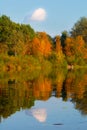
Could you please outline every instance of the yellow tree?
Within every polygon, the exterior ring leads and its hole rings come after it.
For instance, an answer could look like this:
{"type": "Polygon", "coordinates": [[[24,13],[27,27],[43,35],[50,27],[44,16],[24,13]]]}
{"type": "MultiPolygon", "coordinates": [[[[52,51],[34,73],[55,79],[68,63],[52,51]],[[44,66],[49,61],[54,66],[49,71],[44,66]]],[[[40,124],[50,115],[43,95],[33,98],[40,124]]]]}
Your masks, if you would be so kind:
{"type": "Polygon", "coordinates": [[[60,59],[63,54],[62,49],[61,43],[60,36],[56,36],[56,40],[55,38],[56,42],[56,52],[59,58],[60,59]]]}
{"type": "Polygon", "coordinates": [[[58,63],[62,65],[63,64],[64,64],[65,59],[64,61],[65,56],[64,56],[61,44],[61,40],[60,36],[56,36],[55,39],[56,46],[55,50],[57,57],[57,59],[58,63]]]}
{"type": "Polygon", "coordinates": [[[67,37],[65,41],[65,46],[64,51],[65,55],[69,57],[75,54],[75,48],[74,44],[75,42],[73,38],[69,37],[67,37]]]}

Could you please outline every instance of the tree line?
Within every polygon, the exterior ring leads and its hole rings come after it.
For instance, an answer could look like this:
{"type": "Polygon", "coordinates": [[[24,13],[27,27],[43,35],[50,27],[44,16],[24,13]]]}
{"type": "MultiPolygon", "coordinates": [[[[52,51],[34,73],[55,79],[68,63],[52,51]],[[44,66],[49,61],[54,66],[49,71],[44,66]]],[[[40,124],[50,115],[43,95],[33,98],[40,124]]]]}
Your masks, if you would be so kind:
{"type": "Polygon", "coordinates": [[[73,65],[73,66],[77,65],[84,66],[87,64],[87,24],[87,18],[85,17],[80,18],[75,24],[71,30],[70,32],[64,31],[60,34],[62,35],[56,35],[55,37],[51,37],[50,35],[45,32],[35,32],[33,28],[28,24],[21,24],[13,22],[8,16],[4,15],[0,16],[0,62],[2,63],[2,67],[5,64],[9,64],[9,65],[11,69],[11,65],[15,60],[15,64],[21,61],[19,60],[20,56],[24,60],[23,64],[28,62],[28,58],[25,57],[33,57],[33,59],[36,63],[36,58],[40,64],[44,61],[47,61],[52,64],[52,66],[60,67],[64,67],[68,65],[73,65]],[[27,59],[27,62],[26,61],[26,60],[24,59],[27,59]],[[12,60],[13,58],[13,62],[12,60]],[[11,59],[11,63],[10,61],[11,59]]]}

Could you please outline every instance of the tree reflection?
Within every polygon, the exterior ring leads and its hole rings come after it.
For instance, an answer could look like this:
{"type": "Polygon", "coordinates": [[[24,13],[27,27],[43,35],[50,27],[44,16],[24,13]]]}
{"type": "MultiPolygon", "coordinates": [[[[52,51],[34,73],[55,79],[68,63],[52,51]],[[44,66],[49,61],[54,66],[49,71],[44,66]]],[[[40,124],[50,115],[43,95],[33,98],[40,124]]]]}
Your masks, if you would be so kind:
{"type": "Polygon", "coordinates": [[[2,118],[6,118],[17,111],[20,111],[20,109],[30,109],[34,104],[35,100],[47,100],[52,96],[54,96],[58,98],[61,97],[63,101],[67,101],[69,99],[75,104],[75,108],[81,111],[82,114],[87,114],[87,75],[86,71],[81,70],[75,71],[69,71],[67,75],[62,71],[56,70],[58,71],[53,71],[52,73],[47,76],[45,76],[42,74],[40,74],[31,78],[31,74],[29,77],[29,73],[25,75],[11,74],[13,73],[7,74],[1,74],[0,77],[0,120],[1,122],[2,118]],[[23,75],[24,77],[24,78],[22,77],[23,75]]]}
{"type": "Polygon", "coordinates": [[[74,103],[76,109],[80,110],[82,114],[87,114],[87,71],[85,70],[86,71],[82,70],[77,70],[79,71],[71,72],[72,71],[68,72],[68,74],[66,78],[64,86],[65,85],[67,96],[66,94],[68,100],[69,97],[70,98],[72,98],[72,102],[74,103]]]}

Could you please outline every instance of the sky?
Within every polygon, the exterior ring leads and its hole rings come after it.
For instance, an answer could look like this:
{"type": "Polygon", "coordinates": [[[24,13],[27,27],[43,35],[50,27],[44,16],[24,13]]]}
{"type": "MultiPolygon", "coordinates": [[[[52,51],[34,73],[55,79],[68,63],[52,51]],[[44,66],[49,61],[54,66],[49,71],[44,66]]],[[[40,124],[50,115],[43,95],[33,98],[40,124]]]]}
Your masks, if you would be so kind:
{"type": "Polygon", "coordinates": [[[52,36],[60,35],[65,30],[69,32],[76,22],[82,17],[87,17],[87,0],[0,0],[0,16],[3,15],[7,15],[13,21],[17,23],[24,24],[30,24],[33,29],[37,32],[38,31],[43,31],[47,33],[52,36]]]}

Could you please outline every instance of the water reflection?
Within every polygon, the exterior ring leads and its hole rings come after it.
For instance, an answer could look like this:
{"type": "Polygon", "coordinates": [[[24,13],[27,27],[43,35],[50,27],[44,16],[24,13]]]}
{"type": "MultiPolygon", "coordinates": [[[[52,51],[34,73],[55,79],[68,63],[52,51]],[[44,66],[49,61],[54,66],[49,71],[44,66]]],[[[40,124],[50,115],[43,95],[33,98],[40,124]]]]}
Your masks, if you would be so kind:
{"type": "Polygon", "coordinates": [[[45,122],[47,114],[46,113],[46,109],[42,108],[33,108],[35,109],[31,108],[34,107],[35,100],[42,100],[46,101],[47,100],[52,96],[54,96],[58,98],[61,97],[63,101],[67,101],[69,100],[74,103],[75,108],[79,110],[83,115],[87,115],[87,75],[86,71],[80,70],[76,71],[69,71],[67,75],[62,71],[55,71],[50,74],[47,76],[40,74],[39,75],[35,77],[35,75],[31,79],[31,75],[23,75],[17,76],[20,74],[11,74],[13,73],[5,74],[1,74],[0,77],[0,120],[1,120],[10,116],[17,111],[20,111],[20,109],[27,109],[26,112],[27,115],[31,115],[39,121],[41,122],[45,122]]]}
{"type": "Polygon", "coordinates": [[[27,110],[29,109],[25,110],[25,113],[30,116],[32,116],[37,120],[40,122],[45,122],[46,120],[47,115],[46,110],[45,108],[30,108],[32,109],[27,110]]]}

